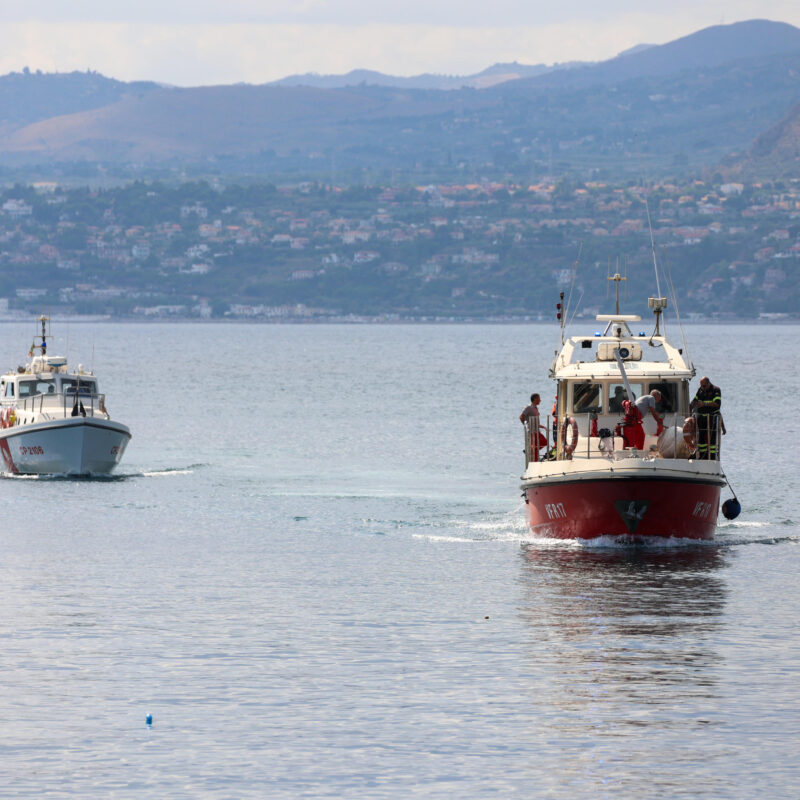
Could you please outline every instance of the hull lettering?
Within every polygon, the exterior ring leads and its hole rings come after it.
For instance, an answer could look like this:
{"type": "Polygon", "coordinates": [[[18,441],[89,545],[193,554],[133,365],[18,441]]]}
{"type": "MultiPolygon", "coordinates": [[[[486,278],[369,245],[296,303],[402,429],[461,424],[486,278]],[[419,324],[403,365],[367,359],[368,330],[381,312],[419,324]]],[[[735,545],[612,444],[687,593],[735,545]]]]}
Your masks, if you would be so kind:
{"type": "Polygon", "coordinates": [[[566,518],[567,514],[564,505],[560,503],[545,504],[545,511],[549,519],[559,519],[566,518]]]}

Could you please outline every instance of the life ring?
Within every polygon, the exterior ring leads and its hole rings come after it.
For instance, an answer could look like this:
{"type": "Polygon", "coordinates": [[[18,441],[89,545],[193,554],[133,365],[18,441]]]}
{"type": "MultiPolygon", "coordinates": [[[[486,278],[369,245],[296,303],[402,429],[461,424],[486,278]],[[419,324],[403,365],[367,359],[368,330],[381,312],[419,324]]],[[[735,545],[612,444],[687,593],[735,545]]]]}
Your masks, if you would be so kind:
{"type": "Polygon", "coordinates": [[[683,436],[684,442],[691,452],[697,449],[696,424],[693,417],[689,417],[684,420],[683,427],[683,436]]]}
{"type": "Polygon", "coordinates": [[[578,426],[575,417],[568,417],[562,427],[561,438],[561,444],[565,456],[570,456],[574,451],[578,442],[578,426]],[[571,435],[568,442],[567,430],[570,429],[571,435]]]}

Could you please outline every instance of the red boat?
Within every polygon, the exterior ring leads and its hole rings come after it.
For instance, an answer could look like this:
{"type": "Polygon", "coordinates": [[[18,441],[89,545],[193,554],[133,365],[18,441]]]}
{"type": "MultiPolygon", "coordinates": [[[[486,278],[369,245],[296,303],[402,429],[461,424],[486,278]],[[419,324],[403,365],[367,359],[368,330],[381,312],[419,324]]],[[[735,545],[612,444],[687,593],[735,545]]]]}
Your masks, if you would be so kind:
{"type": "MultiPolygon", "coordinates": [[[[562,320],[562,339],[549,374],[556,384],[555,414],[551,417],[530,417],[526,423],[526,467],[521,484],[531,530],[537,535],[573,539],[589,539],[607,535],[638,539],[653,537],[707,539],[714,537],[722,487],[727,483],[719,458],[722,430],[714,430],[717,446],[712,458],[698,458],[695,421],[690,412],[690,382],[696,373],[683,348],[674,347],[661,332],[661,318],[667,298],[649,298],[655,317],[655,333],[632,332],[631,324],[641,325],[641,317],[618,313],[596,316],[605,328],[592,334],[565,339],[562,320]],[[657,390],[656,416],[637,417],[634,400],[657,390]]],[[[715,415],[711,423],[719,428],[722,417],[715,415]]],[[[625,280],[616,274],[611,280],[625,280]]]]}

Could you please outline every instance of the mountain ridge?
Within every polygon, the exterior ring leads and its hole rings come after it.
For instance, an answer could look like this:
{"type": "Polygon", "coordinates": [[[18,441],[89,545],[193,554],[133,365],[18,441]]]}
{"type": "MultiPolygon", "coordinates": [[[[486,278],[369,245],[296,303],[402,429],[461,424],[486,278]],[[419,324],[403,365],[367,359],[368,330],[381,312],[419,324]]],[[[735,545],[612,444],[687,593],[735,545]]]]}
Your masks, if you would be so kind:
{"type": "MultiPolygon", "coordinates": [[[[475,175],[564,173],[572,169],[624,169],[647,163],[662,171],[675,166],[712,166],[732,151],[746,151],[757,137],[779,122],[800,97],[800,30],[786,24],[758,21],[709,28],[665,45],[636,48],[595,66],[573,66],[480,89],[468,87],[452,90],[367,85],[327,88],[265,84],[177,88],[148,83],[125,84],[93,73],[70,73],[69,81],[88,84],[70,102],[63,77],[17,73],[0,78],[0,92],[32,86],[35,103],[0,118],[0,166],[77,161],[121,163],[218,163],[220,159],[238,159],[244,170],[330,176],[333,163],[354,175],[365,170],[404,170],[410,175],[475,175]],[[50,110],[67,112],[43,118],[47,87],[57,87],[63,96],[50,110]],[[730,54],[745,54],[729,62],[730,54]],[[682,61],[675,55],[690,52],[682,61]]],[[[496,64],[478,75],[498,76],[521,65],[496,64]]]]}

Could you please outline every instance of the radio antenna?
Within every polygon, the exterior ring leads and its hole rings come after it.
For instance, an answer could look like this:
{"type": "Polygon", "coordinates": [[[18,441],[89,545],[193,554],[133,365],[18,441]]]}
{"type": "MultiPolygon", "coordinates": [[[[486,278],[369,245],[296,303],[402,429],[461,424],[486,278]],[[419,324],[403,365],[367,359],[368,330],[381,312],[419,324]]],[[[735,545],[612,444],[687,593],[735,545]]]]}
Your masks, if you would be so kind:
{"type": "Polygon", "coordinates": [[[654,243],[654,236],[652,227],[648,201],[646,195],[644,199],[645,204],[648,224],[653,262],[655,274],[657,292],[657,296],[661,297],[659,274],[655,244],[654,243]]]}

